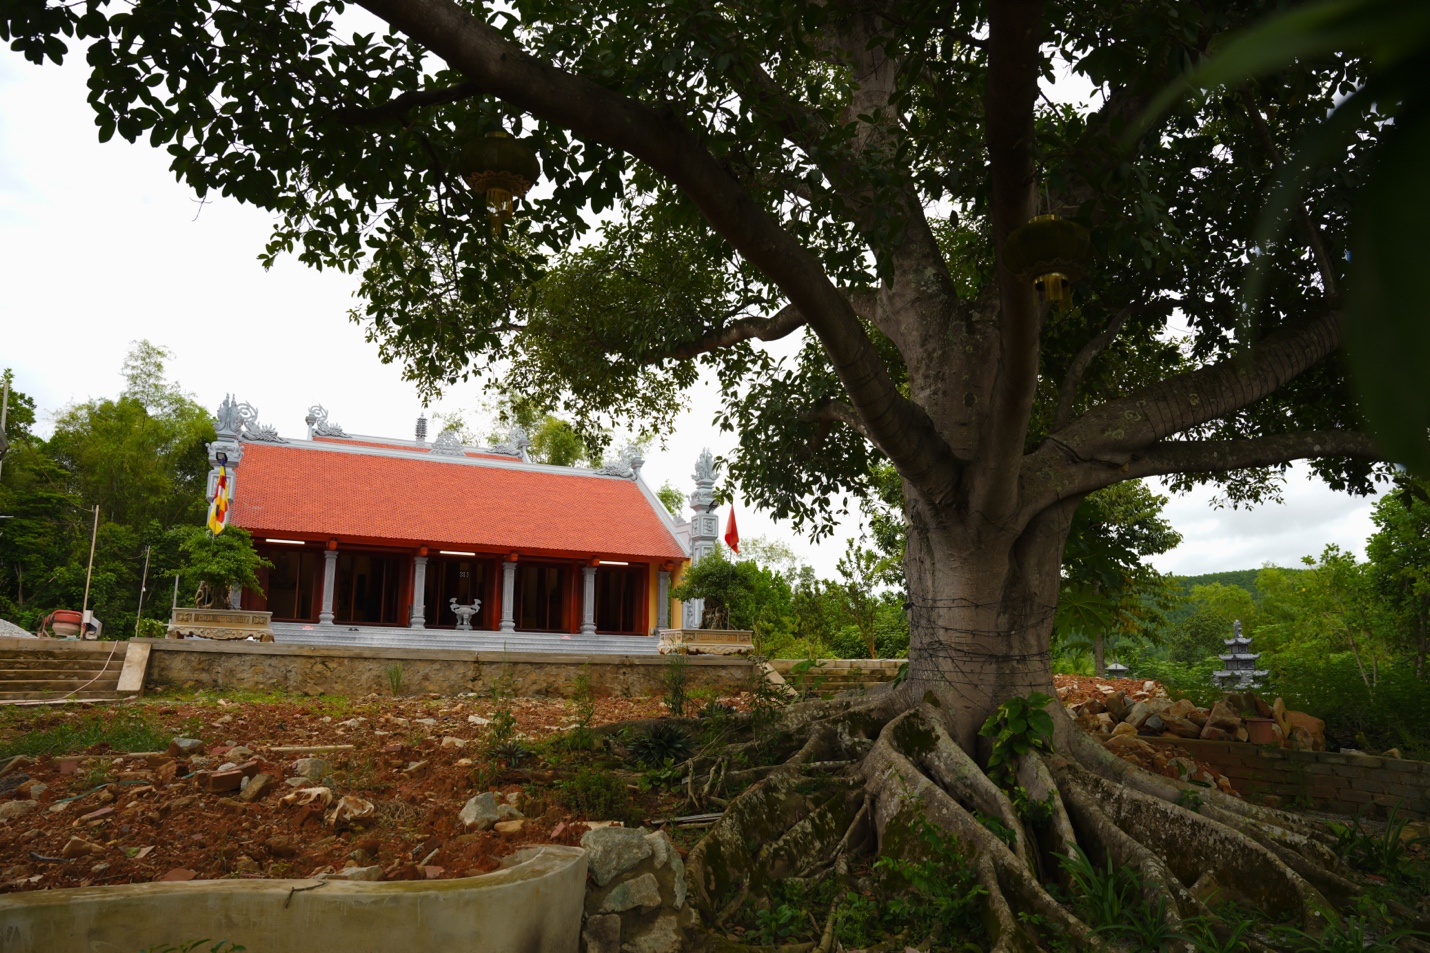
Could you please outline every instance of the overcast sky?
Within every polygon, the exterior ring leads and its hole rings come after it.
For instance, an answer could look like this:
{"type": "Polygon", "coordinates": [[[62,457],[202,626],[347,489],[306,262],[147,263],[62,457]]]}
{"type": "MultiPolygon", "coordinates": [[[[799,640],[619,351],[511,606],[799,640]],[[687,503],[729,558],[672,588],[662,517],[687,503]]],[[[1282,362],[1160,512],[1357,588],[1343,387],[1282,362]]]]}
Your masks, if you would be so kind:
{"type": "MultiPolygon", "coordinates": [[[[119,368],[130,341],[145,337],[174,351],[170,375],[212,409],[228,391],[258,407],[261,419],[287,436],[303,436],[306,408],[320,401],[349,433],[410,436],[421,403],[396,366],[383,365],[360,327],[347,319],[357,279],[348,275],[315,272],[288,258],[266,273],[257,261],[272,224],[268,213],[216,196],[201,206],[188,189],[174,182],[164,151],[116,140],[100,145],[86,99],[84,60],[76,56],[63,67],[35,67],[7,49],[0,54],[0,289],[0,367],[14,367],[17,387],[36,398],[43,413],[89,397],[113,396],[120,387],[119,368]]],[[[1155,560],[1160,569],[1191,574],[1274,564],[1289,565],[1333,542],[1359,553],[1370,530],[1371,501],[1339,495],[1297,473],[1286,488],[1285,505],[1246,510],[1213,509],[1208,492],[1173,498],[1166,513],[1186,539],[1178,549],[1155,560]]],[[[654,487],[668,481],[688,490],[695,457],[703,446],[728,452],[734,440],[711,426],[716,396],[708,384],[691,394],[677,432],[651,454],[644,473],[654,487]]],[[[833,575],[843,539],[812,546],[736,498],[742,535],[784,538],[823,575],[833,575]]],[[[457,387],[433,410],[471,411],[484,401],[478,386],[457,387]]],[[[844,538],[858,533],[856,518],[843,524],[844,538]]]]}

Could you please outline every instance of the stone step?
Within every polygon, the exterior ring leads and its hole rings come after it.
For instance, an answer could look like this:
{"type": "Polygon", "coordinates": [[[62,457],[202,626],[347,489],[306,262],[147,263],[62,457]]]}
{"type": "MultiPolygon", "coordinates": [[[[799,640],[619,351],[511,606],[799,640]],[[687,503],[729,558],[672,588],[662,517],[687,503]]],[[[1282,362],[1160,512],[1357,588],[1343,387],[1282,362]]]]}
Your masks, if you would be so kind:
{"type": "Polygon", "coordinates": [[[6,686],[0,686],[0,702],[31,701],[55,701],[66,697],[73,700],[115,700],[132,697],[130,693],[120,693],[111,689],[97,689],[93,687],[70,694],[71,690],[52,692],[12,691],[6,686]]]}
{"type": "Polygon", "coordinates": [[[101,658],[90,659],[54,658],[9,658],[0,656],[0,678],[6,672],[33,671],[47,671],[56,670],[77,673],[83,672],[94,673],[110,668],[116,670],[123,667],[124,654],[117,654],[111,661],[101,658]]]}
{"type": "Polygon", "coordinates": [[[0,690],[15,692],[36,692],[41,693],[64,692],[85,686],[91,690],[116,691],[120,674],[116,672],[109,676],[102,677],[91,682],[89,678],[75,678],[71,676],[55,678],[10,678],[0,679],[0,690]]]}
{"type": "Polygon", "coordinates": [[[96,683],[109,681],[117,683],[123,666],[111,666],[108,670],[77,671],[65,668],[51,669],[25,669],[11,670],[0,666],[0,686],[39,681],[48,681],[84,683],[96,678],[96,683]]]}

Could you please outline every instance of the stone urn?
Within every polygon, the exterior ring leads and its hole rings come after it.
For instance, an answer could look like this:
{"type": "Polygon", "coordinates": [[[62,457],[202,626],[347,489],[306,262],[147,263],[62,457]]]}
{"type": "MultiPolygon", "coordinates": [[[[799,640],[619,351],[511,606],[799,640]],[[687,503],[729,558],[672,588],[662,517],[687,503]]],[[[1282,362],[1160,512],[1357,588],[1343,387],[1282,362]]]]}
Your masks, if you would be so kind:
{"type": "Polygon", "coordinates": [[[480,609],[482,602],[476,598],[471,605],[458,605],[456,598],[450,598],[449,603],[449,608],[457,618],[456,630],[469,632],[472,628],[470,620],[480,609]]]}

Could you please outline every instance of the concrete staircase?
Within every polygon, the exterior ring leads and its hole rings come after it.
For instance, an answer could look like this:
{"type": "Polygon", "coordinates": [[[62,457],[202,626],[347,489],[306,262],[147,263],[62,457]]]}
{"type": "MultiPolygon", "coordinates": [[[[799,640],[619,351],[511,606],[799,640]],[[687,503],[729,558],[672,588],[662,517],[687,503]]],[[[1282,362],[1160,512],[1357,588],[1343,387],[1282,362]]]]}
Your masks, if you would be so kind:
{"type": "Polygon", "coordinates": [[[142,687],[143,665],[147,660],[149,646],[110,642],[84,642],[54,639],[0,638],[0,703],[70,700],[111,700],[137,695],[142,687]],[[138,680],[135,684],[136,664],[138,668],[138,680]]]}
{"type": "Polygon", "coordinates": [[[659,639],[655,637],[600,634],[591,635],[529,632],[499,633],[484,631],[459,632],[451,629],[416,629],[400,627],[352,627],[338,624],[330,627],[309,626],[297,623],[273,623],[276,643],[324,646],[439,649],[490,653],[547,653],[581,655],[658,655],[659,639]]]}

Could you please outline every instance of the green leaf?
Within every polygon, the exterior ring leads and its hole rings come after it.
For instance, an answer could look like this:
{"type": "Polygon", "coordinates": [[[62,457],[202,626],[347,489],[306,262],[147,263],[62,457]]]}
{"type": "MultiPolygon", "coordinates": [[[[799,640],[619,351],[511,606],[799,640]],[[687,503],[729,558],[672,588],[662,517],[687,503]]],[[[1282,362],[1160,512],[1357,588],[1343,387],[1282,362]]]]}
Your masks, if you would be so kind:
{"type": "Polygon", "coordinates": [[[1362,407],[1381,445],[1390,457],[1420,475],[1430,474],[1430,389],[1424,384],[1430,361],[1430,288],[1426,282],[1426,209],[1430,207],[1430,177],[1425,176],[1425,156],[1430,153],[1430,106],[1423,104],[1400,115],[1380,146],[1376,168],[1361,194],[1353,216],[1351,283],[1348,289],[1345,328],[1351,367],[1362,398],[1362,407]]]}

